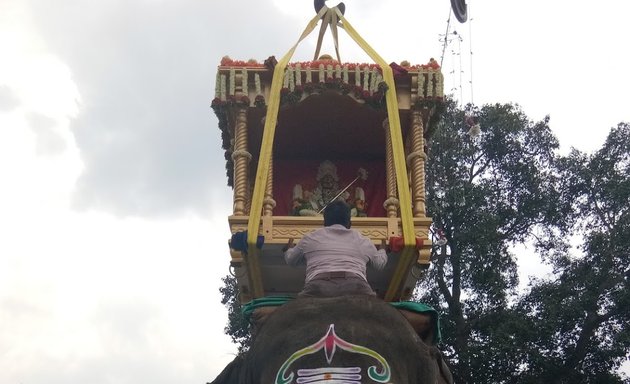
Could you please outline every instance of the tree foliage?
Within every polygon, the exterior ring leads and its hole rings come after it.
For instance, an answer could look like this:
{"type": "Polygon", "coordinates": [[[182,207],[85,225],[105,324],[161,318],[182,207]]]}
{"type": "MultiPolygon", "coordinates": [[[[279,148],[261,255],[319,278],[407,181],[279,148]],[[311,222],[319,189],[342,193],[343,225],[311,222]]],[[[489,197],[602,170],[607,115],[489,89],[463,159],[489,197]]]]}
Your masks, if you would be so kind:
{"type": "Polygon", "coordinates": [[[246,320],[242,313],[242,307],[239,299],[238,288],[236,280],[233,276],[229,275],[222,278],[224,286],[219,289],[222,296],[221,303],[227,307],[228,311],[228,321],[224,331],[238,347],[239,354],[248,350],[251,340],[250,325],[246,320]]]}
{"type": "Polygon", "coordinates": [[[574,149],[568,156],[560,159],[558,168],[561,197],[560,203],[570,207],[566,226],[562,232],[566,237],[580,238],[579,254],[557,253],[550,260],[557,272],[555,280],[536,281],[528,295],[522,298],[517,309],[531,325],[540,324],[536,331],[530,334],[522,363],[529,369],[522,376],[529,382],[569,383],[578,382],[619,383],[623,381],[615,372],[628,357],[630,349],[630,289],[628,282],[630,273],[630,125],[620,124],[610,132],[602,148],[589,156],[574,149]]]}
{"type": "Polygon", "coordinates": [[[514,369],[510,365],[499,367],[497,359],[488,358],[490,353],[501,355],[503,350],[493,343],[495,332],[491,325],[501,321],[510,298],[518,284],[518,271],[515,257],[510,250],[512,245],[524,241],[531,233],[534,227],[550,219],[553,211],[549,205],[554,155],[558,144],[548,125],[548,118],[534,123],[516,105],[487,105],[476,111],[465,111],[450,103],[441,126],[428,144],[429,159],[426,175],[427,214],[433,218],[435,228],[443,233],[448,243],[439,254],[434,255],[434,263],[420,289],[422,299],[445,309],[445,330],[447,349],[454,365],[454,372],[459,382],[493,382],[493,373],[498,369],[514,369]],[[483,133],[478,137],[472,138],[465,123],[467,113],[474,113],[483,133]]]}

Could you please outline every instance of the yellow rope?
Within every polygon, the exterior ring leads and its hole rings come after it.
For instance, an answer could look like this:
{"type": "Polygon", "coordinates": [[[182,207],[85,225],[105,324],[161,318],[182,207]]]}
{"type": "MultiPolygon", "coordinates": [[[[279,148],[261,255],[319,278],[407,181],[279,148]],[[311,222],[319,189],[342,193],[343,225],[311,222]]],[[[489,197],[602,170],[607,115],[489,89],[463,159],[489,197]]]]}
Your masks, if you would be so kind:
{"type": "Polygon", "coordinates": [[[341,13],[337,11],[342,27],[353,39],[382,69],[384,80],[388,87],[386,94],[386,102],[388,114],[393,157],[396,175],[399,198],[404,247],[397,266],[395,270],[384,298],[387,301],[391,301],[398,291],[402,279],[410,266],[415,253],[416,242],[411,209],[411,198],[406,166],[400,120],[394,79],[392,69],[369,45],[354,29],[341,13]]]}
{"type": "Polygon", "coordinates": [[[248,252],[246,260],[254,297],[262,297],[264,292],[258,260],[258,250],[256,246],[262,211],[262,207],[273,147],[273,143],[280,102],[280,92],[282,87],[284,71],[295,50],[301,41],[313,31],[322,15],[327,11],[328,7],[324,7],[309,23],[297,42],[275,66],[271,87],[264,128],[259,159],[251,202],[247,239],[248,245],[248,252]]]}

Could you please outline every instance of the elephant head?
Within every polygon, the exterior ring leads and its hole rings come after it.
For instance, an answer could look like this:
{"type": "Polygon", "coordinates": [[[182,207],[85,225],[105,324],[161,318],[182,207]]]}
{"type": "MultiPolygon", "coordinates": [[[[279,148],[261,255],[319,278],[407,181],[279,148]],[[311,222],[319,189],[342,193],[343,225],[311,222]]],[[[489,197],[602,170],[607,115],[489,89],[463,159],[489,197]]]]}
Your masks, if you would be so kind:
{"type": "Polygon", "coordinates": [[[344,296],[332,298],[299,298],[285,304],[269,315],[258,329],[250,350],[230,363],[211,384],[237,383],[242,384],[256,384],[323,383],[393,383],[397,384],[452,383],[452,378],[438,350],[423,341],[407,319],[399,311],[380,299],[368,296],[344,296]]]}

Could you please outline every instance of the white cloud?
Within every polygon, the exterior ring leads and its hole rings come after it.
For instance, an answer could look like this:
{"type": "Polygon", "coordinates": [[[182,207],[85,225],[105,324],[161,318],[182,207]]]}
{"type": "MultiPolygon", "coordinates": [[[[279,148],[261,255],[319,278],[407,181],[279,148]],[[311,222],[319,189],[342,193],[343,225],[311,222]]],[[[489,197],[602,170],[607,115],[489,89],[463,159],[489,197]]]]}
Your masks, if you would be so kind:
{"type": "Polygon", "coordinates": [[[109,215],[93,213],[72,213],[65,215],[45,216],[18,231],[18,236],[2,244],[0,253],[4,255],[0,268],[6,275],[2,277],[0,301],[3,313],[0,342],[4,349],[0,371],[4,382],[33,380],[32,374],[47,370],[46,363],[55,366],[58,373],[49,377],[48,382],[63,382],[59,372],[72,371],[74,366],[84,375],[93,363],[119,372],[132,371],[140,364],[155,365],[151,371],[138,370],[136,379],[169,382],[157,376],[205,379],[231,360],[234,348],[222,333],[226,317],[218,292],[220,278],[228,272],[216,267],[218,259],[227,260],[228,254],[225,245],[227,226],[221,223],[191,218],[165,222],[148,221],[141,219],[118,219],[109,215]],[[216,231],[223,226],[226,231],[216,231]]]}
{"type": "MultiPolygon", "coordinates": [[[[70,124],[80,114],[78,89],[67,66],[48,52],[46,46],[23,24],[2,22],[2,31],[22,40],[17,46],[12,39],[0,39],[0,50],[9,53],[10,60],[3,60],[0,81],[7,103],[0,113],[0,171],[2,178],[0,213],[0,290],[0,382],[33,382],[66,383],[71,382],[116,383],[144,381],[170,383],[178,381],[203,382],[212,378],[232,359],[235,348],[222,332],[227,317],[219,296],[220,279],[228,270],[215,267],[219,260],[227,260],[229,255],[226,245],[228,230],[225,220],[229,206],[220,201],[230,194],[214,193],[209,209],[216,205],[214,213],[218,221],[187,215],[175,220],[120,219],[110,214],[95,211],[75,212],[69,209],[74,186],[84,166],[70,124]]],[[[14,16],[24,15],[16,10],[14,16]]]]}

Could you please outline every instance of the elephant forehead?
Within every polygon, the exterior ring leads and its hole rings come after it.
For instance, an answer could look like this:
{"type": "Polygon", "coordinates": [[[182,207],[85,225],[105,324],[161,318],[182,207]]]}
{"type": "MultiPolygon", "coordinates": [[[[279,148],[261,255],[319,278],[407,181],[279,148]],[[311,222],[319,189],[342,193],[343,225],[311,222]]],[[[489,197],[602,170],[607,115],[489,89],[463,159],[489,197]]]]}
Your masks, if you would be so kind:
{"type": "Polygon", "coordinates": [[[403,376],[409,374],[409,368],[417,375],[418,369],[417,364],[422,361],[426,361],[424,370],[431,373],[429,348],[417,337],[415,332],[400,313],[382,300],[365,296],[348,297],[325,299],[297,299],[280,308],[272,314],[261,329],[250,351],[251,358],[256,360],[258,365],[263,365],[276,372],[282,380],[294,379],[299,372],[318,372],[329,368],[346,367],[354,367],[360,370],[360,374],[356,372],[345,378],[361,376],[360,382],[369,382],[368,377],[381,379],[395,377],[404,372],[403,376]]]}

